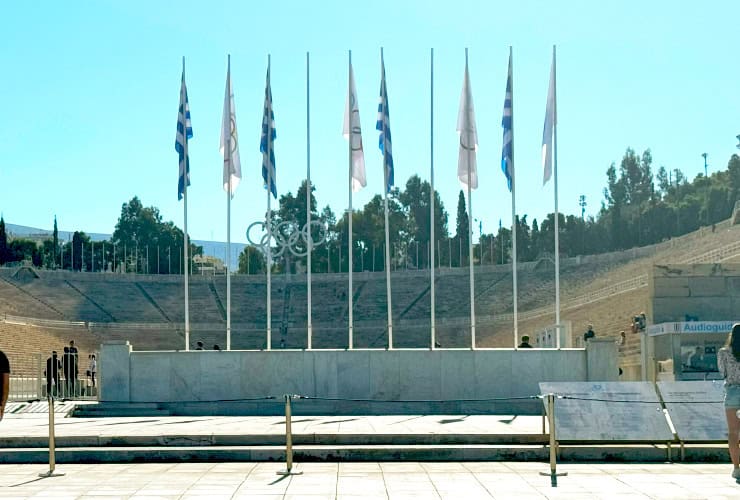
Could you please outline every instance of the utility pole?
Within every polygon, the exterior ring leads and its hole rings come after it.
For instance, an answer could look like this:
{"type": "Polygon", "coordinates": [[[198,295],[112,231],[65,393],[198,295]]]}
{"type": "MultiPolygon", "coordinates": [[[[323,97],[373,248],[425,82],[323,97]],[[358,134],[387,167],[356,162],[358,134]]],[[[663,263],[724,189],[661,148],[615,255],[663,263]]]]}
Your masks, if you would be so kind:
{"type": "Polygon", "coordinates": [[[701,155],[703,157],[704,161],[705,179],[708,176],[707,171],[707,159],[708,155],[706,152],[701,155]]]}

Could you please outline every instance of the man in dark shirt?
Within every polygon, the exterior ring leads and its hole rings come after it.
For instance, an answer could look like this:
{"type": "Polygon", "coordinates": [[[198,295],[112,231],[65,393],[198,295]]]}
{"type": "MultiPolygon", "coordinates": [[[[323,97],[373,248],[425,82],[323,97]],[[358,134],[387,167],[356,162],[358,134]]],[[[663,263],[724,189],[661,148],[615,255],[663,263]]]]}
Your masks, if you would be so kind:
{"type": "Polygon", "coordinates": [[[0,422],[4,415],[5,408],[9,394],[9,383],[10,365],[7,357],[0,349],[0,422]]]}
{"type": "Polygon", "coordinates": [[[75,345],[75,341],[71,340],[69,343],[69,352],[71,356],[70,360],[71,384],[70,382],[71,392],[72,395],[77,395],[78,387],[77,381],[79,374],[79,351],[75,345]]]}
{"type": "Polygon", "coordinates": [[[52,356],[46,359],[46,368],[45,372],[47,383],[47,395],[52,394],[55,396],[59,395],[60,383],[60,378],[61,362],[56,351],[52,351],[52,356]]]}
{"type": "Polygon", "coordinates": [[[593,325],[589,323],[588,328],[588,329],[584,334],[584,343],[591,339],[595,337],[595,333],[593,329],[593,325]]]}
{"type": "Polygon", "coordinates": [[[525,335],[523,337],[522,335],[522,340],[518,348],[532,348],[532,347],[529,343],[529,336],[525,335]]]}
{"type": "Polygon", "coordinates": [[[72,381],[74,376],[73,371],[73,356],[70,352],[69,347],[65,346],[63,350],[62,361],[62,365],[64,377],[64,391],[63,397],[70,397],[72,394],[73,383],[72,381]]]}

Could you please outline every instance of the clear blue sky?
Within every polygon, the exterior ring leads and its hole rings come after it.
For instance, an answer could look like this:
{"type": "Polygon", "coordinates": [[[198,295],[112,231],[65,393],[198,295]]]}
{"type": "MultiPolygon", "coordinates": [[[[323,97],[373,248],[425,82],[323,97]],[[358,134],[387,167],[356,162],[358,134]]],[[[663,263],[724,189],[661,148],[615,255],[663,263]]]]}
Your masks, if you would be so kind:
{"type": "Polygon", "coordinates": [[[182,55],[186,57],[188,87],[195,138],[190,142],[192,177],[188,209],[189,233],[196,239],[226,240],[226,198],[221,181],[222,160],[218,150],[227,54],[231,54],[243,178],[232,204],[232,240],[245,242],[245,227],[265,212],[259,142],[267,53],[272,54],[272,85],[278,137],[275,144],[279,193],[295,192],[306,171],[305,55],[311,53],[311,131],[312,177],[320,207],[329,204],[338,215],[347,205],[347,145],[341,135],[347,80],[347,49],[353,50],[369,185],[353,199],[357,208],[382,191],[382,170],[375,126],[380,73],[379,48],[384,46],[397,185],[415,173],[429,179],[429,48],[435,47],[435,177],[453,229],[458,190],[456,171],[458,139],[455,128],[464,67],[464,47],[469,48],[471,82],[478,126],[480,187],[473,195],[473,216],[483,220],[485,233],[510,223],[511,201],[500,166],[502,112],[509,45],[514,46],[515,161],[518,181],[517,212],[539,220],[553,209],[553,182],[542,187],[541,139],[553,43],[558,47],[559,204],[562,213],[579,213],[578,196],[587,195],[587,214],[598,213],[609,164],[620,160],[626,147],[653,149],[654,167],[680,168],[691,178],[703,170],[702,152],[709,153],[710,172],[725,169],[740,130],[740,66],[737,33],[740,26],[740,1],[711,2],[473,1],[274,2],[103,1],[13,2],[4,5],[0,25],[0,208],[7,222],[50,229],[56,213],[60,229],[112,233],[123,203],[135,195],[182,228],[182,202],[177,201],[177,156],[174,144],[182,55]]]}

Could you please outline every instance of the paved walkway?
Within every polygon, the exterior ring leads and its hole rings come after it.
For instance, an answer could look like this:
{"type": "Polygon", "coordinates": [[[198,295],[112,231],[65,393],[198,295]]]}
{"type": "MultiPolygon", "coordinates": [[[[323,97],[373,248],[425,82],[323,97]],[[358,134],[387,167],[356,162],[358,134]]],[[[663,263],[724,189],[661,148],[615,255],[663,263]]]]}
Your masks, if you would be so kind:
{"type": "MultiPolygon", "coordinates": [[[[460,416],[430,415],[392,415],[388,416],[292,416],[292,431],[296,434],[467,434],[537,434],[542,432],[542,417],[531,416],[481,415],[460,416]]],[[[283,436],[285,432],[285,418],[280,416],[234,417],[217,416],[139,417],[66,418],[55,412],[55,431],[57,437],[78,436],[151,436],[174,435],[231,435],[250,434],[283,436]]],[[[0,438],[13,437],[48,437],[48,413],[7,413],[0,425],[0,438]]]]}
{"type": "Polygon", "coordinates": [[[414,499],[512,499],[523,500],[533,498],[588,499],[592,498],[667,499],[736,498],[740,497],[740,487],[730,476],[728,464],[565,464],[558,470],[569,474],[559,478],[557,487],[550,486],[550,478],[538,473],[547,470],[547,464],[527,462],[410,463],[316,463],[296,464],[294,469],[304,474],[282,478],[276,474],[284,465],[275,463],[218,463],[61,465],[56,470],[66,474],[62,477],[38,478],[38,473],[47,471],[40,465],[0,465],[0,498],[98,499],[111,500],[121,498],[144,499],[216,499],[414,499]]]}

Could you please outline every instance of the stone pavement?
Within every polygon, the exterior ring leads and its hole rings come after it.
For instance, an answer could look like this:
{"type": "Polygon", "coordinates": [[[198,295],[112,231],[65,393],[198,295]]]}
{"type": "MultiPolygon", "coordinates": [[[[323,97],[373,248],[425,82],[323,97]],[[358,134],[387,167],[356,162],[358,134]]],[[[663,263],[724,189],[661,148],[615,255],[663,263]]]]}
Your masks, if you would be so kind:
{"type": "MultiPolygon", "coordinates": [[[[400,434],[537,434],[542,432],[542,417],[533,416],[481,415],[386,415],[382,416],[292,416],[292,429],[295,434],[400,434]]],[[[285,436],[285,418],[280,416],[234,417],[217,416],[199,417],[184,416],[66,418],[56,413],[55,426],[57,439],[72,436],[110,436],[217,435],[242,435],[247,434],[285,436]]],[[[0,425],[0,439],[14,437],[48,437],[48,413],[27,413],[15,414],[8,412],[0,425]]]]}
{"type": "Polygon", "coordinates": [[[0,465],[0,498],[110,500],[127,498],[144,500],[205,499],[395,499],[528,499],[533,498],[585,499],[596,498],[695,499],[699,498],[732,499],[740,497],[740,487],[730,476],[731,466],[724,464],[564,464],[557,470],[569,474],[558,479],[558,487],[551,487],[549,477],[538,474],[547,470],[547,463],[515,462],[419,463],[413,462],[315,463],[295,464],[294,470],[304,474],[284,478],[275,474],[285,466],[277,463],[190,463],[59,465],[57,469],[64,477],[39,478],[38,473],[48,470],[41,465],[0,465]]]}

